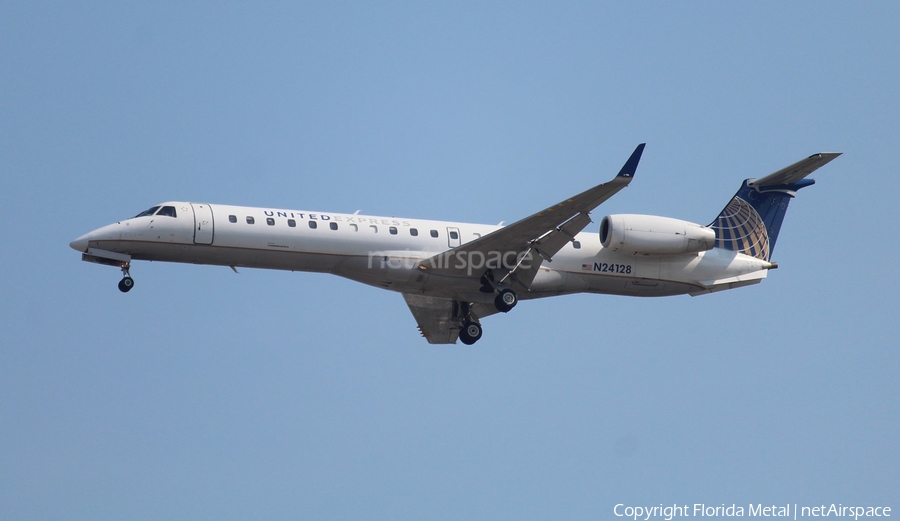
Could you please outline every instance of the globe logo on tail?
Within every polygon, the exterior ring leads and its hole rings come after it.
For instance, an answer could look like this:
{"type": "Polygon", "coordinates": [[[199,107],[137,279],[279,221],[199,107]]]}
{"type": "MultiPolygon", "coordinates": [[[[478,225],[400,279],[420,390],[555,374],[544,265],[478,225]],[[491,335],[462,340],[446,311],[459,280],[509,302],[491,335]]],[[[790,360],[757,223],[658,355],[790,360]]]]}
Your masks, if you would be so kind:
{"type": "Polygon", "coordinates": [[[712,226],[716,233],[716,246],[722,248],[752,256],[769,262],[770,250],[768,231],[765,223],[756,210],[750,204],[739,197],[735,196],[718,217],[712,226]]]}

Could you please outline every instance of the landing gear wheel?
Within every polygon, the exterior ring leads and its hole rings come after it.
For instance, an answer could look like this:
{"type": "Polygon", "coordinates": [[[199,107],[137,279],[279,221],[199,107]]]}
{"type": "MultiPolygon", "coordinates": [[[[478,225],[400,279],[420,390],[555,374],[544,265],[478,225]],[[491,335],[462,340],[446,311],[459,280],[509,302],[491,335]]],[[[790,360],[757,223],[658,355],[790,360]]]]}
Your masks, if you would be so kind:
{"type": "Polygon", "coordinates": [[[505,313],[514,308],[518,302],[518,298],[514,291],[507,289],[503,289],[497,296],[494,301],[495,306],[498,311],[505,313]]]}
{"type": "Polygon", "coordinates": [[[121,292],[126,293],[132,289],[134,285],[134,281],[130,275],[130,263],[125,263],[121,265],[121,270],[123,275],[123,279],[118,283],[118,288],[121,292]]]}
{"type": "Polygon", "coordinates": [[[132,289],[134,285],[134,280],[130,276],[126,276],[119,282],[118,287],[121,292],[126,293],[132,289]]]}
{"type": "Polygon", "coordinates": [[[483,332],[482,327],[476,322],[467,321],[463,325],[462,329],[460,330],[459,337],[463,344],[467,345],[471,345],[478,341],[481,337],[483,332]]]}

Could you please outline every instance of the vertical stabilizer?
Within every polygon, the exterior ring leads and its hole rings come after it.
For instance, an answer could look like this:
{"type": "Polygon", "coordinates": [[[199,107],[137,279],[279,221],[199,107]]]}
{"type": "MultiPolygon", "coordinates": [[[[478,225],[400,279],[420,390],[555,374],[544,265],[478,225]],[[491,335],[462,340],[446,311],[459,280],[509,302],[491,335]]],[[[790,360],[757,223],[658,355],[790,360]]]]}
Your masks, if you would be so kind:
{"type": "Polygon", "coordinates": [[[710,226],[716,232],[716,247],[738,252],[766,261],[770,259],[790,201],[799,189],[812,185],[816,181],[804,178],[817,169],[837,157],[841,153],[820,153],[811,156],[761,179],[749,179],[744,182],[739,190],[710,226]]]}

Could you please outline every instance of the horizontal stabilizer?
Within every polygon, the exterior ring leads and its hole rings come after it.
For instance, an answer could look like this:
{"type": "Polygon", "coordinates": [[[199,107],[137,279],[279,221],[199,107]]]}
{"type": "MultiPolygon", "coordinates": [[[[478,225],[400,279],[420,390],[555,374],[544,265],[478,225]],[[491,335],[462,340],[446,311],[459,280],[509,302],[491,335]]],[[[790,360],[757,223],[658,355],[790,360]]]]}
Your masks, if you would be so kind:
{"type": "Polygon", "coordinates": [[[747,184],[754,188],[759,188],[792,185],[798,182],[819,168],[841,155],[841,153],[817,153],[760,179],[753,180],[747,184]]]}

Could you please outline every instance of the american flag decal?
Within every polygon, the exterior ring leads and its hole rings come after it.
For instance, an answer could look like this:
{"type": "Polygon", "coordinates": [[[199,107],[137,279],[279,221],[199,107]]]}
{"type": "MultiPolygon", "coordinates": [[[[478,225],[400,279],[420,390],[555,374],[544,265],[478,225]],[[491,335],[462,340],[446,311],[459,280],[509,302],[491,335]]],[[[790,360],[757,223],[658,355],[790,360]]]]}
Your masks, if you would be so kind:
{"type": "Polygon", "coordinates": [[[592,265],[588,264],[582,264],[582,268],[581,266],[582,271],[591,271],[592,269],[592,265]]]}

